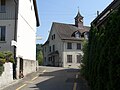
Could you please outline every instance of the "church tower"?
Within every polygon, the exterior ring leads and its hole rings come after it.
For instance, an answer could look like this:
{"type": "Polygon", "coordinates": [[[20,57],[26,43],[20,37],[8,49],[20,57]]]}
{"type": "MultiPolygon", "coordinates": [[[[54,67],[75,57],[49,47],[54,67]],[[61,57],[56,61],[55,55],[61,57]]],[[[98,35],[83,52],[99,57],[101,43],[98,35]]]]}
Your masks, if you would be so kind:
{"type": "Polygon", "coordinates": [[[83,29],[83,17],[80,13],[78,9],[78,12],[75,18],[74,17],[75,21],[75,27],[76,25],[79,29],[83,29]]]}

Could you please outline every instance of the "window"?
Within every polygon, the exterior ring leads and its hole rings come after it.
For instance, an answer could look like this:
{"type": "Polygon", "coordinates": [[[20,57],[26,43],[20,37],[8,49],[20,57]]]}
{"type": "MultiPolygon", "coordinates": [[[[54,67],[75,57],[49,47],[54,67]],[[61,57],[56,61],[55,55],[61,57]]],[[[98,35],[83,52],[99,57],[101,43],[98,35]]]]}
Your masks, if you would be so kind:
{"type": "Polygon", "coordinates": [[[55,45],[53,45],[53,51],[55,51],[55,45]]]}
{"type": "Polygon", "coordinates": [[[44,62],[46,62],[46,57],[44,57],[44,62]]]}
{"type": "Polygon", "coordinates": [[[67,43],[67,49],[72,49],[72,43],[67,43]]]}
{"type": "Polygon", "coordinates": [[[53,34],[52,36],[52,41],[53,39],[53,34]]]}
{"type": "Polygon", "coordinates": [[[77,63],[81,63],[82,57],[82,55],[77,55],[77,63]]]}
{"type": "Polygon", "coordinates": [[[80,38],[81,35],[80,32],[77,31],[75,34],[76,39],[77,38],[80,38]]]}
{"type": "Polygon", "coordinates": [[[67,63],[72,63],[72,55],[67,55],[67,63]]]}
{"type": "Polygon", "coordinates": [[[51,53],[51,47],[50,45],[49,50],[51,53]]]}
{"type": "Polygon", "coordinates": [[[46,51],[46,46],[45,48],[45,53],[46,51]]]}
{"type": "Polygon", "coordinates": [[[81,48],[81,43],[77,43],[77,49],[80,50],[81,48]]]}
{"type": "Polygon", "coordinates": [[[5,32],[6,34],[5,26],[0,26],[0,41],[5,41],[5,32]]]}
{"type": "Polygon", "coordinates": [[[55,38],[55,34],[53,35],[52,36],[52,40],[56,39],[55,38]]]}
{"type": "Polygon", "coordinates": [[[48,60],[50,61],[48,62],[52,61],[52,59],[50,56],[48,60]]]}
{"type": "Polygon", "coordinates": [[[55,38],[55,33],[53,36],[54,40],[55,38]]]}
{"type": "Polygon", "coordinates": [[[85,32],[85,39],[88,39],[89,35],[89,32],[85,32]]]}
{"type": "Polygon", "coordinates": [[[5,1],[7,0],[0,0],[0,12],[5,12],[5,1]]]}

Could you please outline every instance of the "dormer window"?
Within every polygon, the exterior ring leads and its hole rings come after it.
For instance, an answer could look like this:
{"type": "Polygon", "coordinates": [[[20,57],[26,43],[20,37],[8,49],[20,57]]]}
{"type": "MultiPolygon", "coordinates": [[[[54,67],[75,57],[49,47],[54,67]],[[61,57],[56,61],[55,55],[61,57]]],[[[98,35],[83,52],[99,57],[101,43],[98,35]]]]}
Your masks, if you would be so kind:
{"type": "Polygon", "coordinates": [[[75,31],[75,36],[76,38],[80,38],[81,36],[81,34],[78,30],[76,33],[75,31]]]}
{"type": "Polygon", "coordinates": [[[88,39],[89,35],[89,32],[85,32],[84,35],[85,39],[88,39]]]}

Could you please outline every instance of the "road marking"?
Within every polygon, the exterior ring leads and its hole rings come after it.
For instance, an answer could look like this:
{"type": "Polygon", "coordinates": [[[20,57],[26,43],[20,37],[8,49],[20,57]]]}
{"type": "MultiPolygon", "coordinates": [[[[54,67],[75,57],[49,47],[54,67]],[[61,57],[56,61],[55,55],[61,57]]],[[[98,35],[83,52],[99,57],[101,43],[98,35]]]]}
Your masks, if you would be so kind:
{"type": "Polygon", "coordinates": [[[23,85],[17,88],[16,90],[19,90],[27,85],[28,84],[23,84],[23,85]]]}
{"type": "Polygon", "coordinates": [[[73,90],[76,90],[77,84],[75,81],[74,85],[73,90]]]}
{"type": "MultiPolygon", "coordinates": [[[[77,86],[76,80],[75,82],[74,83],[73,90],[76,90],[77,86]]],[[[76,79],[78,78],[78,74],[76,74],[76,79]]]]}
{"type": "Polygon", "coordinates": [[[33,78],[32,81],[38,78],[38,76],[37,76],[33,78]]]}
{"type": "Polygon", "coordinates": [[[47,71],[45,70],[44,70],[43,73],[47,71]]]}
{"type": "Polygon", "coordinates": [[[28,83],[33,83],[32,80],[30,81],[26,81],[23,83],[30,84],[28,83]]]}
{"type": "MultiPolygon", "coordinates": [[[[32,81],[38,78],[38,76],[37,76],[33,78],[32,81]]],[[[45,70],[42,71],[43,73],[47,71],[45,70]]]]}
{"type": "Polygon", "coordinates": [[[78,74],[76,74],[76,80],[78,78],[78,74]]]}
{"type": "MultiPolygon", "coordinates": [[[[15,90],[19,90],[27,85],[28,84],[24,84],[22,85],[15,90]]],[[[39,77],[37,76],[33,78],[30,80],[33,81],[39,77]]],[[[47,71],[45,70],[41,72],[45,73],[47,71]]],[[[29,81],[27,81],[30,83],[33,83],[29,81]]]]}

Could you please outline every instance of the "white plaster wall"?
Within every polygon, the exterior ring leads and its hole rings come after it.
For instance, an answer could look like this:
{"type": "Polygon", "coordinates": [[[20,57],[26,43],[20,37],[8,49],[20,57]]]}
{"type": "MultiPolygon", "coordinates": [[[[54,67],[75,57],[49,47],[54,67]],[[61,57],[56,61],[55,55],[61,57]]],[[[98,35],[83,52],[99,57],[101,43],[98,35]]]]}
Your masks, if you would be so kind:
{"type": "Polygon", "coordinates": [[[26,76],[26,75],[32,73],[30,72],[35,72],[37,67],[36,66],[36,61],[26,60],[24,60],[23,66],[25,69],[23,71],[23,75],[26,76]]]}
{"type": "Polygon", "coordinates": [[[4,66],[4,71],[0,77],[0,87],[6,86],[6,85],[10,84],[13,80],[13,72],[12,63],[5,63],[4,66]]]}
{"type": "Polygon", "coordinates": [[[81,63],[77,63],[77,60],[76,56],[81,54],[82,56],[83,54],[84,53],[80,50],[78,50],[76,49],[77,45],[75,44],[79,43],[83,43],[79,41],[78,42],[76,41],[71,41],[73,42],[69,41],[65,41],[64,44],[64,49],[63,53],[64,65],[63,63],[64,67],[78,68],[79,68],[80,64],[81,63]],[[72,63],[67,63],[67,55],[72,55],[72,63]],[[72,44],[72,49],[67,49],[67,42],[71,42],[72,44]]]}
{"type": "Polygon", "coordinates": [[[46,46],[46,51],[47,49],[46,54],[44,51],[44,57],[46,57],[48,62],[48,53],[49,54],[53,52],[53,47],[52,46],[55,45],[55,51],[58,50],[59,52],[59,59],[62,63],[63,68],[64,67],[79,68],[80,64],[81,63],[77,63],[77,59],[76,56],[80,54],[84,55],[82,54],[84,53],[80,50],[77,50],[77,43],[82,43],[82,41],[78,41],[66,40],[61,40],[61,39],[57,33],[57,32],[54,28],[54,24],[53,24],[50,32],[48,40],[49,40],[49,44],[45,45],[44,48],[44,50],[46,46]],[[72,55],[72,58],[73,62],[71,63],[67,63],[67,55],[72,55]],[[72,44],[72,49],[68,50],[70,49],[67,49],[67,42],[71,42],[72,44]],[[55,39],[52,40],[52,35],[54,35],[55,33],[55,39]],[[51,46],[51,51],[50,53],[49,51],[49,46],[51,46]]]}
{"type": "Polygon", "coordinates": [[[17,39],[17,57],[20,56],[22,56],[24,60],[25,59],[32,60],[36,60],[36,20],[34,10],[33,4],[33,0],[31,0],[31,3],[30,0],[19,0],[19,5],[18,20],[17,39]]]}
{"type": "Polygon", "coordinates": [[[54,52],[53,51],[53,45],[55,45],[55,51],[58,51],[59,53],[59,61],[62,62],[63,62],[62,54],[63,50],[63,43],[57,32],[54,27],[54,23],[53,26],[51,29],[51,31],[49,37],[49,45],[50,47],[51,45],[51,52],[49,52],[49,48],[48,46],[48,53],[54,52]],[[54,35],[55,33],[55,39],[52,40],[52,35],[54,35]]]}
{"type": "MultiPolygon", "coordinates": [[[[54,30],[54,26],[50,36],[50,43],[48,44],[52,45],[50,46],[55,45],[55,50],[58,50],[60,54],[63,50],[63,43],[56,30],[54,30]],[[54,35],[55,33],[55,38],[56,39],[52,40],[52,35],[54,35]]],[[[55,29],[56,29],[56,28],[55,27],[55,29]]]]}

